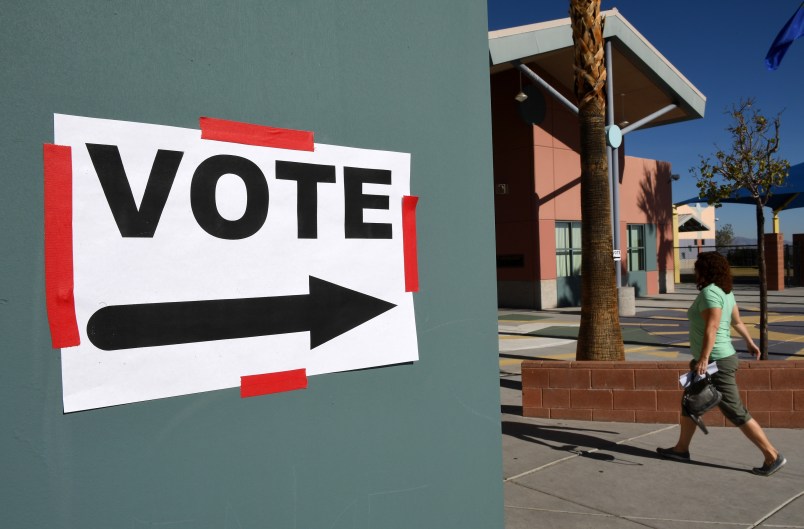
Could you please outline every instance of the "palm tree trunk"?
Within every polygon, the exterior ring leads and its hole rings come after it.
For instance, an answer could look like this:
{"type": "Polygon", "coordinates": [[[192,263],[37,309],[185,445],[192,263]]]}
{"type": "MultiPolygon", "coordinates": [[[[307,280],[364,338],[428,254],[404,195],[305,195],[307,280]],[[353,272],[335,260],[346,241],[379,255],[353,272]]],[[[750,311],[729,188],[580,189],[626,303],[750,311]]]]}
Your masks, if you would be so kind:
{"type": "Polygon", "coordinates": [[[760,343],[759,347],[761,353],[760,360],[768,360],[768,294],[767,275],[766,267],[764,237],[764,210],[762,204],[756,204],[757,240],[758,272],[760,287],[760,343]]]}
{"type": "Polygon", "coordinates": [[[603,22],[600,16],[600,0],[571,0],[570,6],[575,54],[575,92],[579,102],[581,177],[582,239],[582,266],[581,319],[576,352],[576,360],[624,360],[624,350],[619,319],[617,291],[613,255],[605,133],[605,100],[603,92],[606,76],[603,48],[603,22]]]}

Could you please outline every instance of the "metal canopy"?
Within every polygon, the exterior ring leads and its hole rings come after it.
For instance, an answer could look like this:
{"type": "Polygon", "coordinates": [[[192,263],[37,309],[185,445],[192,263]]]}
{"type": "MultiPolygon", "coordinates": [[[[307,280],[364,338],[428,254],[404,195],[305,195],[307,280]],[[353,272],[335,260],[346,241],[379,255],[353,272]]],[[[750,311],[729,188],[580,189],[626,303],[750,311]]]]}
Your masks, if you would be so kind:
{"type": "MultiPolygon", "coordinates": [[[[790,168],[787,178],[783,186],[774,186],[771,190],[771,196],[765,206],[777,213],[784,210],[800,208],[804,207],[804,163],[800,163],[790,168]]],[[[755,200],[746,189],[739,189],[727,198],[721,201],[725,203],[755,204],[755,200]]],[[[706,201],[698,197],[693,197],[677,203],[675,205],[681,205],[693,203],[702,203],[706,201]]]]}
{"type": "MultiPolygon", "coordinates": [[[[659,110],[675,103],[678,107],[654,119],[643,128],[700,118],[704,115],[706,98],[616,10],[612,9],[601,14],[606,17],[603,37],[612,43],[613,70],[617,72],[613,93],[614,122],[620,124],[624,122],[634,123],[659,110]]],[[[555,88],[573,100],[573,46],[570,18],[488,32],[491,74],[515,67],[512,62],[519,61],[550,80],[555,88]]]]}

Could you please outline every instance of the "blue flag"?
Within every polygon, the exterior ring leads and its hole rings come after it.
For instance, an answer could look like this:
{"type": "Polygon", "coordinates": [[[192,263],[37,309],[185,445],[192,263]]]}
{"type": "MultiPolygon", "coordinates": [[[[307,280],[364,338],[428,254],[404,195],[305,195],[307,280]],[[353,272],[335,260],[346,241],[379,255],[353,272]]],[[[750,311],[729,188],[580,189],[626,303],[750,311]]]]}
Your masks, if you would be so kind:
{"type": "Polygon", "coordinates": [[[804,34],[804,3],[802,3],[794,14],[781,30],[773,42],[766,56],[765,61],[768,70],[777,70],[783,57],[793,42],[804,34]]]}

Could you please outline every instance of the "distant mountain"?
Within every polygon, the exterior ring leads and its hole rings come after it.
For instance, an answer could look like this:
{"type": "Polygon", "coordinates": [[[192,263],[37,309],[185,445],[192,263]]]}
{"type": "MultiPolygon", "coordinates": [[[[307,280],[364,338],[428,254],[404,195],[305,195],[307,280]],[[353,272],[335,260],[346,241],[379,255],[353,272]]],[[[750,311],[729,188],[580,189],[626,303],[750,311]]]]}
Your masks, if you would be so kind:
{"type": "Polygon", "coordinates": [[[750,238],[738,236],[735,236],[732,241],[732,245],[738,246],[743,245],[753,245],[755,246],[757,242],[757,238],[750,238]]]}
{"type": "MultiPolygon", "coordinates": [[[[750,245],[755,247],[757,243],[757,238],[752,238],[737,236],[735,236],[732,241],[732,245],[737,246],[746,246],[750,245]]],[[[784,243],[786,245],[791,245],[792,241],[785,240],[784,243]]]]}

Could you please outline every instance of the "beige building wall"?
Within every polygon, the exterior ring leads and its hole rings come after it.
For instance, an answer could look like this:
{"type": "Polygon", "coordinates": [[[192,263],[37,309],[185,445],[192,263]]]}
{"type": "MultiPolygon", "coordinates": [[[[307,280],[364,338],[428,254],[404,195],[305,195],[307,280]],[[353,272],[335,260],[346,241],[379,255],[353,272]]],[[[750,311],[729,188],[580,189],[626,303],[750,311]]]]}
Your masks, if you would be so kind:
{"type": "Polygon", "coordinates": [[[713,250],[715,244],[716,226],[717,219],[715,213],[715,208],[704,203],[682,205],[677,207],[677,212],[680,219],[682,215],[691,214],[701,223],[711,229],[707,230],[702,230],[687,232],[679,232],[677,246],[679,247],[680,269],[682,273],[688,273],[692,270],[699,251],[713,250]]]}

